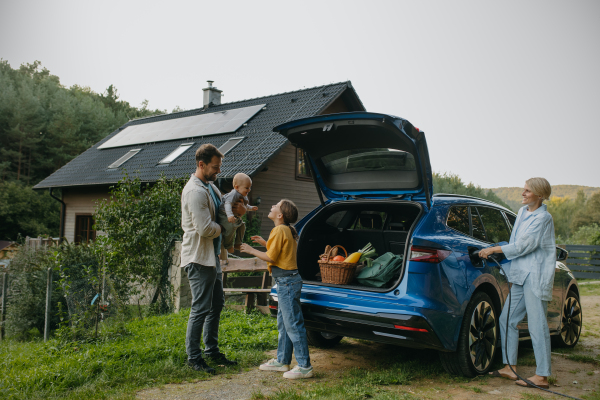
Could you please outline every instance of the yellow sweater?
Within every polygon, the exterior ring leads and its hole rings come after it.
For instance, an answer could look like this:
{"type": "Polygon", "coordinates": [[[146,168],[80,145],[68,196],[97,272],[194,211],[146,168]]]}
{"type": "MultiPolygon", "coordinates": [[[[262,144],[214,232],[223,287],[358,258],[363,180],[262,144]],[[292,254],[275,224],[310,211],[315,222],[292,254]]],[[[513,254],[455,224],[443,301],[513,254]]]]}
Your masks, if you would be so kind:
{"type": "Polygon", "coordinates": [[[271,273],[271,266],[276,266],[285,270],[293,270],[297,269],[296,257],[297,255],[297,243],[294,239],[290,228],[285,225],[279,225],[272,229],[266,247],[268,248],[266,253],[270,259],[274,261],[273,263],[268,263],[268,269],[271,273]]]}

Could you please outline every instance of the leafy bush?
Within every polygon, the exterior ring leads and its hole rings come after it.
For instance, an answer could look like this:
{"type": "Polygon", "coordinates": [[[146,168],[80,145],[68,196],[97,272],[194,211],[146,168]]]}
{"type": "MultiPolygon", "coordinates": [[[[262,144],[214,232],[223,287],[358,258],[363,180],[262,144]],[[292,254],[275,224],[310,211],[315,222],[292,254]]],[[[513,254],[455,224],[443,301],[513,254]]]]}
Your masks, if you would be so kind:
{"type": "Polygon", "coordinates": [[[163,176],[154,184],[142,184],[138,177],[131,179],[127,174],[111,191],[110,201],[102,200],[99,204],[95,215],[96,229],[105,232],[108,236],[101,236],[96,239],[104,249],[108,271],[120,285],[117,291],[125,296],[137,295],[143,297],[142,289],[155,289],[150,302],[155,311],[164,312],[171,310],[171,294],[168,276],[168,270],[171,259],[171,251],[175,240],[182,237],[181,220],[181,193],[187,179],[168,179],[163,176]]]}
{"type": "Polygon", "coordinates": [[[449,173],[433,173],[433,189],[434,193],[442,193],[466,195],[489,200],[501,205],[509,209],[511,209],[506,203],[491,190],[486,191],[473,183],[465,184],[458,175],[449,173]]]}
{"type": "MultiPolygon", "coordinates": [[[[6,328],[7,336],[12,336],[20,340],[28,340],[37,330],[37,334],[43,334],[45,325],[45,317],[47,274],[48,269],[53,267],[50,250],[44,247],[36,250],[22,246],[11,263],[8,271],[9,275],[9,293],[6,316],[6,328]]],[[[53,290],[51,300],[51,310],[57,310],[59,302],[65,302],[62,292],[58,290],[53,290]]],[[[55,313],[51,313],[50,329],[57,329],[59,322],[59,316],[55,313]]],[[[53,277],[53,286],[57,288],[60,277],[54,272],[53,277]]]]}

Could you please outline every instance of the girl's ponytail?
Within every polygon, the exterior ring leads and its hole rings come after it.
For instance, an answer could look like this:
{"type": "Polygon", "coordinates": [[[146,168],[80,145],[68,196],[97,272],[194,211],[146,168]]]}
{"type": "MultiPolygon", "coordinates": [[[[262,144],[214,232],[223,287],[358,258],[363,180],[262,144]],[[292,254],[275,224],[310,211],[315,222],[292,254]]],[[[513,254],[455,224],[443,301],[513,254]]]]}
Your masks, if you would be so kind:
{"type": "Polygon", "coordinates": [[[298,210],[296,205],[290,200],[286,199],[281,200],[280,208],[283,216],[284,224],[289,227],[293,236],[294,240],[298,240],[298,234],[295,228],[291,224],[296,222],[298,218],[298,210]]]}

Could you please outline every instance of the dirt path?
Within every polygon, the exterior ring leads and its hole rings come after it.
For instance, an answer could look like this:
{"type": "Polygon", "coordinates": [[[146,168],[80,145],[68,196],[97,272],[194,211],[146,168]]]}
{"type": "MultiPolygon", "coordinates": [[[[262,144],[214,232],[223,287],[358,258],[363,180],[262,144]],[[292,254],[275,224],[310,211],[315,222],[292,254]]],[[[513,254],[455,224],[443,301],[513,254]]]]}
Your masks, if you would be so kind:
{"type": "MultiPolygon", "coordinates": [[[[382,360],[388,360],[397,357],[423,359],[423,363],[437,363],[434,353],[425,351],[417,352],[396,347],[368,342],[345,339],[335,348],[326,350],[311,348],[311,359],[317,373],[315,378],[302,381],[290,381],[282,378],[281,373],[262,372],[256,368],[235,373],[218,375],[207,380],[189,383],[168,385],[139,392],[136,397],[141,400],[160,399],[182,399],[197,400],[206,399],[235,400],[250,399],[260,393],[265,396],[275,393],[280,389],[296,388],[300,391],[319,384],[335,384],[350,368],[359,367],[368,369],[377,365],[382,360]]],[[[522,388],[507,380],[478,377],[470,380],[462,379],[427,379],[415,380],[413,385],[394,385],[381,387],[387,391],[400,394],[409,393],[418,398],[441,399],[487,399],[518,399],[531,398],[535,395],[547,398],[562,398],[538,390],[522,388]]],[[[597,396],[600,392],[600,367],[593,364],[570,360],[557,353],[552,353],[553,375],[556,379],[556,384],[550,386],[552,390],[578,397],[593,395],[597,396]]],[[[573,353],[592,356],[600,355],[600,296],[586,296],[581,299],[584,311],[584,327],[580,341],[573,353]]],[[[524,361],[518,372],[524,376],[532,376],[535,370],[532,350],[525,345],[522,351],[525,356],[524,361]]],[[[266,354],[269,358],[274,356],[275,351],[266,354]]]]}

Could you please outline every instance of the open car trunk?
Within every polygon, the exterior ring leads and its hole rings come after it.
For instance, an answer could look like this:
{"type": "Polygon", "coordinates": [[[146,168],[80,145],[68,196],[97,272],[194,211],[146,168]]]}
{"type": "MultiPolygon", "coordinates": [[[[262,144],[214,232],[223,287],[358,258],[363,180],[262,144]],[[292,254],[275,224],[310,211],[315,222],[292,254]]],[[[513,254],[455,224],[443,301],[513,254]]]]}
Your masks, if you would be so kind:
{"type": "MultiPolygon", "coordinates": [[[[418,202],[391,200],[358,200],[337,202],[328,205],[311,218],[302,229],[298,245],[298,253],[297,257],[299,272],[305,282],[309,284],[382,292],[391,290],[401,282],[405,267],[406,254],[412,232],[423,211],[422,206],[418,202]],[[347,285],[341,285],[322,283],[320,275],[319,256],[324,253],[326,245],[341,245],[347,250],[348,255],[364,247],[368,242],[372,244],[380,257],[388,251],[401,256],[404,260],[401,267],[396,272],[390,281],[381,288],[376,288],[362,285],[355,279],[347,285]]],[[[339,254],[344,255],[342,250],[339,254]]]]}

